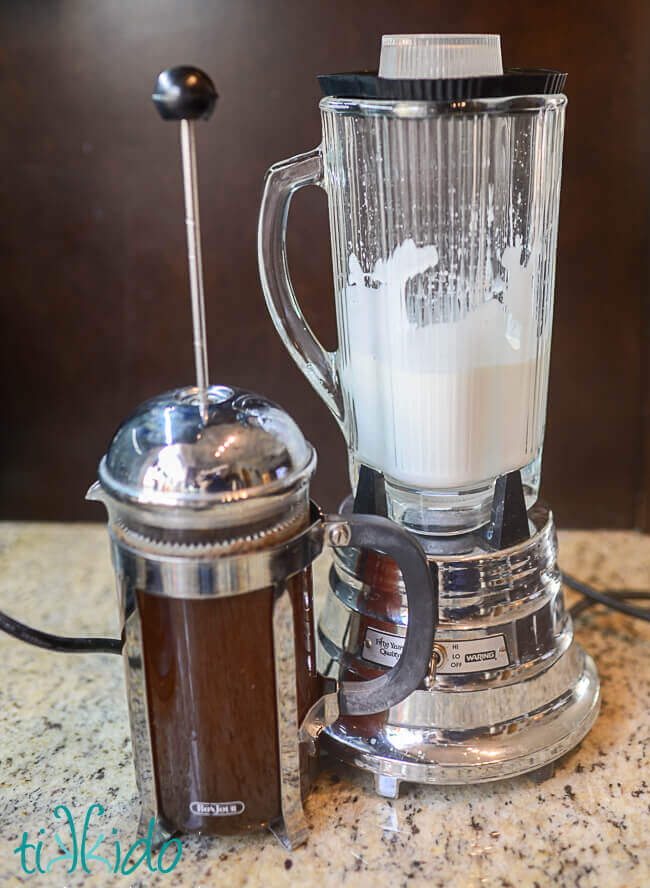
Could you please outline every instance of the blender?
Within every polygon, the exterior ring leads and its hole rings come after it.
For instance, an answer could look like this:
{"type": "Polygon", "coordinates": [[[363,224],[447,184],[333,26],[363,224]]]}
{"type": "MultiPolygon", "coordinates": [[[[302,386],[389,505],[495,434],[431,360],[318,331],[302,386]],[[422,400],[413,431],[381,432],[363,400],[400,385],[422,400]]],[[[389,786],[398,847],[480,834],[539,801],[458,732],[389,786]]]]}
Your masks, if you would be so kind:
{"type": "MultiPolygon", "coordinates": [[[[258,230],[260,275],[270,315],[289,352],[333,413],[346,439],[352,490],[343,511],[370,511],[387,516],[417,537],[439,579],[439,624],[434,645],[435,679],[380,715],[344,719],[324,731],[332,753],[374,773],[379,793],[396,796],[401,781],[444,783],[482,782],[548,766],[583,738],[598,714],[599,684],[593,661],[574,640],[571,619],[564,606],[553,517],[538,498],[547,400],[565,105],[564,75],[553,70],[503,68],[498,35],[390,35],[383,38],[379,71],[320,76],[323,141],[316,149],[270,167],[265,183],[258,230]],[[286,217],[293,192],[309,184],[324,188],[328,199],[339,350],[326,352],[306,322],[290,282],[286,255],[286,217]]],[[[391,669],[401,649],[408,616],[399,569],[387,558],[349,547],[334,554],[329,591],[318,625],[318,664],[322,676],[335,680],[370,677],[391,669]]]]}

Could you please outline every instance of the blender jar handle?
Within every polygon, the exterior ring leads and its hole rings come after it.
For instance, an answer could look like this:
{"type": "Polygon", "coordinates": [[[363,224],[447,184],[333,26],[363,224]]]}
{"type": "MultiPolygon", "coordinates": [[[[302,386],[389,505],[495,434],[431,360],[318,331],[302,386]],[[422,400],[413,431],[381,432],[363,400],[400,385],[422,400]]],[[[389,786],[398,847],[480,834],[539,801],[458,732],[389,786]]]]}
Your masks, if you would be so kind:
{"type": "Polygon", "coordinates": [[[338,421],[342,423],[344,414],[343,399],[336,368],[336,353],[326,351],[307,323],[296,297],[289,275],[286,248],[286,232],[289,204],[295,191],[307,185],[321,185],[323,176],[322,152],[319,148],[273,165],[266,174],[258,227],[258,259],[261,282],[269,312],[279,334],[292,357],[338,421]]]}
{"type": "Polygon", "coordinates": [[[401,702],[420,685],[430,672],[433,653],[433,644],[438,615],[438,582],[436,562],[429,564],[421,547],[414,537],[400,526],[386,518],[376,516],[356,515],[341,516],[331,515],[325,518],[325,538],[331,546],[372,549],[393,559],[402,573],[408,605],[408,621],[404,645],[398,662],[382,676],[364,681],[342,681],[338,690],[338,710],[342,715],[368,715],[384,711],[401,702]]]}

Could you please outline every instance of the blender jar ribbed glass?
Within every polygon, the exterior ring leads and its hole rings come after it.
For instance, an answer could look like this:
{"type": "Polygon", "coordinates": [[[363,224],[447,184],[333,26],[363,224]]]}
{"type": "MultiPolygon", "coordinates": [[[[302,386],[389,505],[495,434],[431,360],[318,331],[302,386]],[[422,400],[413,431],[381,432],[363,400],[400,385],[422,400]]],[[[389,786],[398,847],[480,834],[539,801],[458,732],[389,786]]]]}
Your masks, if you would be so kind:
{"type": "Polygon", "coordinates": [[[324,138],[319,150],[272,167],[259,229],[262,279],[272,316],[290,351],[336,415],[346,436],[353,486],[361,463],[385,474],[390,516],[412,528],[429,533],[456,533],[477,527],[487,521],[496,477],[521,468],[529,507],[537,498],[545,423],[551,335],[565,96],[549,95],[444,102],[325,98],[320,103],[324,138]],[[266,234],[273,188],[288,195],[304,184],[321,184],[328,196],[339,347],[334,355],[324,352],[309,329],[283,317],[299,310],[287,277],[283,293],[268,259],[274,243],[266,234]]]}

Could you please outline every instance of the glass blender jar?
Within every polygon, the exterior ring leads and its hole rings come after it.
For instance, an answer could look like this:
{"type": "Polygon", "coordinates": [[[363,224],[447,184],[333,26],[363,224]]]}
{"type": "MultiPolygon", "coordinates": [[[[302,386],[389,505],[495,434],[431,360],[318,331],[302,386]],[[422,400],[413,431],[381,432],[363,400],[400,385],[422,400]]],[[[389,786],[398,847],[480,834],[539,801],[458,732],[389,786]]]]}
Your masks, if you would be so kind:
{"type": "Polygon", "coordinates": [[[435,535],[465,533],[488,522],[496,477],[520,469],[528,508],[537,500],[545,424],[550,349],[565,99],[553,78],[542,79],[544,95],[534,74],[502,73],[498,36],[419,35],[385,38],[379,75],[368,90],[363,75],[321,77],[325,95],[320,104],[324,140],[317,149],[273,166],[267,176],[259,223],[259,256],[261,279],[269,311],[288,350],[338,420],[347,443],[352,487],[356,489],[360,465],[384,474],[389,516],[417,532],[435,535]],[[286,225],[289,201],[295,190],[311,183],[323,188],[328,196],[339,348],[334,354],[325,350],[307,324],[292,289],[286,261],[286,225]]]}

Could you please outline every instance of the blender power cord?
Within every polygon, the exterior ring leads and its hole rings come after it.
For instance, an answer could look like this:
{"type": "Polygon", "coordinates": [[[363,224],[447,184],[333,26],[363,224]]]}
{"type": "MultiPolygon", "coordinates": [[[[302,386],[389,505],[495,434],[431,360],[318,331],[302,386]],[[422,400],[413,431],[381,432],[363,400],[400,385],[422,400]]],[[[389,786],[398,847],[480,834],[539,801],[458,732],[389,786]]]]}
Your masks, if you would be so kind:
{"type": "MultiPolygon", "coordinates": [[[[12,618],[0,610],[0,630],[22,641],[51,651],[70,653],[102,653],[121,654],[123,647],[122,639],[83,637],[65,637],[43,632],[28,626],[12,618]]],[[[583,596],[582,600],[574,604],[570,609],[571,616],[575,619],[592,606],[599,604],[631,617],[650,622],[650,608],[642,608],[625,602],[636,600],[650,600],[650,591],[643,591],[623,589],[619,590],[610,590],[606,593],[600,592],[589,585],[578,580],[566,572],[562,572],[561,577],[565,585],[583,596]]]]}
{"type": "Polygon", "coordinates": [[[121,639],[82,637],[64,637],[46,633],[28,626],[12,618],[0,611],[0,629],[19,640],[52,651],[71,653],[87,653],[91,652],[121,654],[123,645],[121,639]]]}
{"type": "Polygon", "coordinates": [[[589,608],[597,604],[601,604],[611,609],[632,617],[650,622],[650,608],[645,608],[626,603],[633,600],[650,600],[650,591],[642,591],[625,589],[615,590],[609,590],[605,593],[599,591],[562,571],[562,581],[568,587],[584,596],[583,600],[579,601],[570,608],[571,617],[576,618],[589,608]]]}

